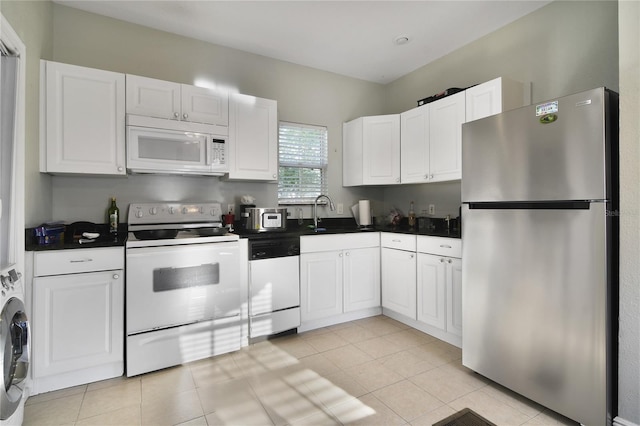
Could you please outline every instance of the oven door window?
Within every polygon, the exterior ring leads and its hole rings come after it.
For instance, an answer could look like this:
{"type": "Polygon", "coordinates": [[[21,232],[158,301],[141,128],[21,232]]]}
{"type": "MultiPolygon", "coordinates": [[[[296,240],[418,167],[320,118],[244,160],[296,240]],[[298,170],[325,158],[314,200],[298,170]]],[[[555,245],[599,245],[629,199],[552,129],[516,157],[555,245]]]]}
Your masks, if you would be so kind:
{"type": "Polygon", "coordinates": [[[220,273],[219,263],[177,268],[172,267],[166,268],[158,268],[153,271],[153,291],[157,292],[186,289],[192,287],[211,285],[215,285],[220,283],[220,273]]]}
{"type": "Polygon", "coordinates": [[[206,320],[231,317],[239,315],[241,306],[240,287],[240,251],[238,242],[220,242],[222,243],[194,244],[158,247],[127,248],[126,293],[127,331],[129,335],[154,329],[172,327],[206,320]]]}

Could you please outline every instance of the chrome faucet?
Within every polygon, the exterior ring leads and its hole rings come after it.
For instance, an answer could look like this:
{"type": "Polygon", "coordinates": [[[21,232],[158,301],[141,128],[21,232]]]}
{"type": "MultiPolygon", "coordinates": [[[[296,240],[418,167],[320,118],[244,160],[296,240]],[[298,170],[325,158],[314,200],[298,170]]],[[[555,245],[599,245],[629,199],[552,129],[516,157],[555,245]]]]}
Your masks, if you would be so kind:
{"type": "Polygon", "coordinates": [[[327,195],[321,194],[315,199],[313,211],[314,221],[314,230],[318,230],[318,225],[317,206],[318,202],[321,198],[325,198],[328,200],[329,204],[330,210],[333,211],[335,210],[335,206],[333,202],[329,196],[327,195]]]}

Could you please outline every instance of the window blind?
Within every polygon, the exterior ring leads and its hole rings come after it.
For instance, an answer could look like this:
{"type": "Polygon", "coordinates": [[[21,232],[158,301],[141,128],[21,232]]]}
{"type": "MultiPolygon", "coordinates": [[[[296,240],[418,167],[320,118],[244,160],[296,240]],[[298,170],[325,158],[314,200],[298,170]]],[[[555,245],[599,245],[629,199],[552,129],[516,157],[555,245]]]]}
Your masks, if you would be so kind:
{"type": "Polygon", "coordinates": [[[327,191],[328,140],[326,127],[286,122],[279,122],[279,168],[278,191],[279,204],[312,204],[317,196],[327,191]]]}

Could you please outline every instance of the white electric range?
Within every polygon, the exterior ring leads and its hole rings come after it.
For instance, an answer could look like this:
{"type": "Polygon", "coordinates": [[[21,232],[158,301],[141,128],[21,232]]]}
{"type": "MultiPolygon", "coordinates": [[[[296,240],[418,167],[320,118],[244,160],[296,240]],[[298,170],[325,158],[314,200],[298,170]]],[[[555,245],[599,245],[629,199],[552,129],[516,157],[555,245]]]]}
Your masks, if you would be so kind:
{"type": "Polygon", "coordinates": [[[126,376],[132,376],[236,350],[241,347],[241,289],[239,236],[225,232],[221,219],[220,203],[134,203],[129,206],[128,218],[129,234],[126,246],[126,376]]]}

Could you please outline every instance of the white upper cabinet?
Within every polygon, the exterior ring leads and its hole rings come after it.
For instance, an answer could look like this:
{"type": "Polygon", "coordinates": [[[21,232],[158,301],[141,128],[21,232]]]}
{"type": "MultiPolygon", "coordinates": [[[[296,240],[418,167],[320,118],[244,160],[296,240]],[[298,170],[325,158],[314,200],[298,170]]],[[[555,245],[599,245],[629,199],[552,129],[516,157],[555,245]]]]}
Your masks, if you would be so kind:
{"type": "Polygon", "coordinates": [[[430,176],[430,156],[429,133],[429,105],[424,105],[405,112],[401,114],[401,182],[404,183],[424,183],[429,182],[430,176]]]}
{"type": "Polygon", "coordinates": [[[400,114],[385,115],[361,117],[343,124],[343,186],[400,184],[400,114]]]}
{"type": "Polygon", "coordinates": [[[429,182],[435,182],[457,180],[461,179],[461,171],[462,125],[465,121],[465,92],[460,92],[429,104],[429,139],[430,161],[429,182]]]}
{"type": "Polygon", "coordinates": [[[134,75],[126,75],[126,81],[127,85],[126,110],[128,114],[140,115],[150,117],[208,124],[227,126],[229,118],[229,94],[225,91],[199,87],[134,75]]]}
{"type": "Polygon", "coordinates": [[[520,107],[524,105],[524,84],[504,77],[499,77],[489,81],[472,87],[466,90],[466,122],[471,121],[500,113],[512,109],[520,107]]]}
{"type": "Polygon", "coordinates": [[[426,183],[461,179],[461,126],[464,122],[465,116],[465,99],[464,92],[412,109],[401,114],[401,157],[402,183],[426,183]]]}
{"type": "Polygon", "coordinates": [[[40,171],[49,173],[107,175],[125,175],[125,75],[118,73],[41,60],[41,106],[40,171]]]}
{"type": "Polygon", "coordinates": [[[229,149],[228,153],[229,169],[228,179],[233,180],[274,181],[278,179],[278,134],[277,101],[240,94],[232,94],[230,98],[229,131],[229,149]]]}

